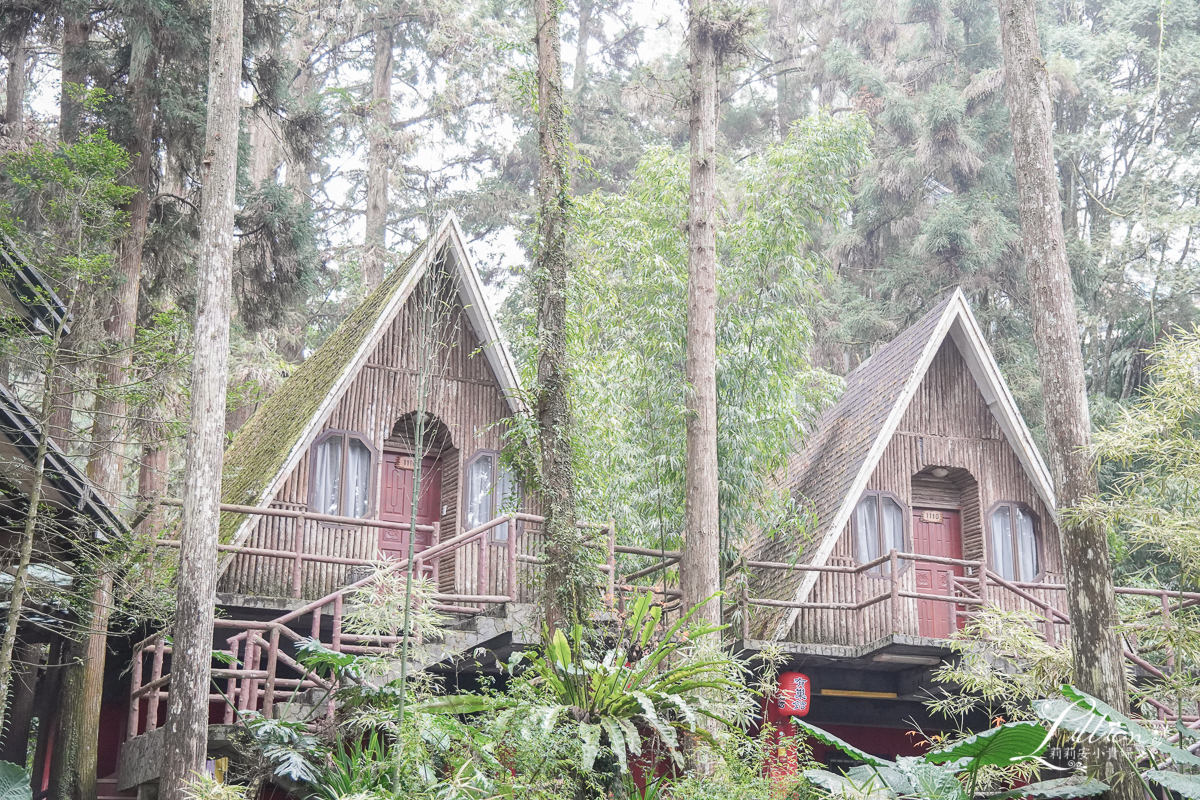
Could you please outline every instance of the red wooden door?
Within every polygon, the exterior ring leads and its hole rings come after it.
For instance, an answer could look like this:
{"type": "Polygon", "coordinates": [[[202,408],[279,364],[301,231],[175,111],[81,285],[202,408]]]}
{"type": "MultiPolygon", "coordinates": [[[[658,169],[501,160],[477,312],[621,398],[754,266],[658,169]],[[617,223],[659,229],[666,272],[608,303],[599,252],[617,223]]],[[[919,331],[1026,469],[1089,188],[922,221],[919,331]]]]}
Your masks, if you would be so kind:
{"type": "MultiPolygon", "coordinates": [[[[913,543],[914,553],[962,560],[962,541],[960,511],[913,508],[913,543]]],[[[949,602],[933,600],[918,600],[919,635],[932,638],[947,638],[952,630],[962,624],[955,613],[957,606],[949,602]]],[[[963,567],[930,562],[918,561],[914,564],[916,593],[951,596],[954,592],[954,576],[963,576],[963,567]]]]}
{"type": "MultiPolygon", "coordinates": [[[[383,458],[379,518],[388,522],[410,523],[415,475],[415,462],[412,456],[386,451],[383,458]]],[[[417,525],[430,525],[440,520],[441,506],[441,469],[437,459],[427,458],[422,461],[422,470],[416,521],[417,525]]],[[[379,547],[385,558],[400,560],[408,556],[409,531],[381,528],[379,532],[379,547]]],[[[417,531],[413,550],[418,553],[432,545],[432,531],[417,531]]]]}

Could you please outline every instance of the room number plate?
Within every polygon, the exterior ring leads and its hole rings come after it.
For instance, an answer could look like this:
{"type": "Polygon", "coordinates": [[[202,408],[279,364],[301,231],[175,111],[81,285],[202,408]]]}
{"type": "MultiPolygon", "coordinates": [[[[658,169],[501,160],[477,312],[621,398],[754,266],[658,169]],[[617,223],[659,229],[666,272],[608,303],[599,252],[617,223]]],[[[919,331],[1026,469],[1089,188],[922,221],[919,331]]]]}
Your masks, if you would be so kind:
{"type": "Polygon", "coordinates": [[[941,524],[943,521],[943,516],[942,512],[933,510],[926,510],[922,512],[921,521],[927,523],[941,524]]]}
{"type": "Polygon", "coordinates": [[[407,470],[411,471],[415,469],[415,461],[414,457],[402,456],[397,456],[395,463],[395,470],[407,470]]]}

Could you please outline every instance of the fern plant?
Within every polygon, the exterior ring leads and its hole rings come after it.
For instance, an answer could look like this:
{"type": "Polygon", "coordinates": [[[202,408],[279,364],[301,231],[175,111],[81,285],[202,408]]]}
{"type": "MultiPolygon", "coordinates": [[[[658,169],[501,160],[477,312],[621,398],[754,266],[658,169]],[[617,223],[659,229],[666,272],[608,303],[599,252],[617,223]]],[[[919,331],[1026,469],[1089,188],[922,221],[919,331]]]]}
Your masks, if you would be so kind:
{"type": "Polygon", "coordinates": [[[629,756],[638,757],[657,743],[677,764],[682,765],[680,733],[712,742],[715,730],[746,725],[753,704],[742,666],[721,650],[714,634],[726,627],[717,625],[686,627],[694,608],[660,634],[662,611],[647,594],[635,603],[631,613],[619,628],[615,641],[601,652],[592,652],[581,626],[556,631],[543,654],[514,654],[507,667],[514,679],[505,695],[452,695],[422,703],[421,711],[457,714],[489,712],[493,715],[491,727],[498,740],[527,740],[537,731],[563,730],[579,741],[578,771],[591,772],[602,753],[610,754],[620,775],[629,772],[629,756]]]}

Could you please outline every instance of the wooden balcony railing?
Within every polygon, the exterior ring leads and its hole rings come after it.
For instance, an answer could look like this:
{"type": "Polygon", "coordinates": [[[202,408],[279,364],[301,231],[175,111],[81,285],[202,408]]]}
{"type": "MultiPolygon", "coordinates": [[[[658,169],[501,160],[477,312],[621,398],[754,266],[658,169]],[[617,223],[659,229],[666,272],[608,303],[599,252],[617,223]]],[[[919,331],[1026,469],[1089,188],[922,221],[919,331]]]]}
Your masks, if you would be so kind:
{"type": "MultiPolygon", "coordinates": [[[[331,698],[334,686],[297,662],[286,650],[307,638],[296,632],[307,616],[310,635],[335,651],[361,654],[382,653],[401,640],[397,636],[367,637],[342,631],[343,610],[346,598],[372,581],[408,568],[408,558],[390,561],[358,559],[305,552],[301,535],[292,550],[220,545],[220,551],[286,560],[292,564],[292,594],[300,597],[303,563],[310,562],[372,567],[371,574],[269,621],[216,619],[216,629],[231,631],[222,664],[210,670],[215,682],[225,681],[225,690],[210,693],[210,702],[222,704],[224,722],[233,724],[242,712],[256,710],[270,716],[278,704],[317,689],[331,698]],[[330,614],[329,636],[323,636],[323,614],[330,614]]],[[[441,557],[474,548],[478,588],[487,587],[493,551],[503,552],[502,593],[442,591],[433,595],[434,609],[451,614],[478,614],[490,607],[520,601],[522,585],[518,575],[519,565],[544,566],[545,557],[518,552],[515,527],[518,523],[541,524],[545,518],[527,513],[510,513],[442,541],[440,526],[415,526],[418,532],[432,532],[433,544],[414,554],[413,573],[436,577],[441,557]],[[489,542],[494,528],[509,524],[507,539],[500,548],[489,542]]],[[[678,598],[678,589],[633,584],[634,580],[677,563],[680,553],[617,544],[614,524],[578,523],[598,534],[588,545],[604,551],[604,563],[597,566],[605,577],[598,587],[606,605],[620,612],[630,593],[655,592],[666,600],[678,598]],[[660,563],[618,579],[617,555],[650,556],[660,559],[660,563]]],[[[169,695],[171,648],[164,633],[158,633],[134,646],[127,739],[158,728],[160,707],[169,695]],[[149,680],[145,675],[149,658],[149,680]]],[[[413,526],[376,520],[338,517],[286,509],[250,507],[222,504],[221,510],[240,514],[284,517],[366,527],[411,530],[413,526]]],[[[179,541],[161,540],[159,546],[178,548],[179,541]]]]}
{"type": "MultiPolygon", "coordinates": [[[[1059,645],[1067,641],[1057,626],[1070,626],[1070,619],[1065,609],[1067,587],[1061,583],[1011,581],[990,570],[984,562],[893,551],[868,563],[853,565],[813,565],[755,561],[745,562],[749,568],[759,571],[778,570],[852,576],[854,593],[850,601],[817,601],[803,602],[751,597],[744,591],[738,602],[743,638],[749,638],[751,614],[753,607],[783,608],[848,614],[851,622],[845,629],[851,631],[856,644],[866,644],[869,639],[864,611],[879,606],[886,608],[887,633],[919,634],[919,624],[903,605],[906,600],[933,602],[945,606],[951,629],[959,629],[965,621],[986,606],[1010,610],[1021,608],[1032,611],[1039,617],[1039,632],[1050,645],[1059,645]],[[964,575],[954,575],[946,593],[919,592],[908,587],[906,567],[917,562],[963,569],[964,575]],[[869,574],[872,582],[882,582],[885,588],[860,600],[864,582],[861,578],[869,574]],[[886,563],[887,573],[877,572],[886,563]]],[[[1115,587],[1117,596],[1158,598],[1157,608],[1143,613],[1142,620],[1159,616],[1165,626],[1174,612],[1200,604],[1200,593],[1138,587],[1115,587]]],[[[1154,678],[1167,678],[1165,670],[1175,666],[1175,654],[1167,647],[1161,668],[1151,663],[1136,651],[1136,624],[1128,625],[1123,644],[1126,659],[1154,678]]],[[[1156,700],[1148,699],[1161,718],[1175,718],[1176,711],[1156,700]]],[[[1196,721],[1200,716],[1185,715],[1183,721],[1196,721]]]]}
{"type": "MultiPolygon", "coordinates": [[[[812,565],[748,560],[744,566],[760,574],[773,571],[812,572],[842,580],[837,592],[817,593],[817,599],[804,602],[752,597],[745,590],[734,603],[740,612],[742,639],[749,639],[751,614],[754,607],[795,609],[841,620],[837,626],[846,643],[863,644],[886,633],[921,634],[912,606],[920,601],[944,607],[949,629],[957,629],[984,606],[1034,611],[1040,632],[1051,645],[1067,639],[1059,626],[1069,626],[1064,585],[1050,582],[1031,583],[1006,580],[981,562],[894,551],[867,563],[812,565]],[[953,569],[947,593],[916,590],[910,567],[918,562],[953,569]]],[[[221,551],[278,559],[290,564],[293,597],[301,597],[303,565],[310,562],[374,568],[370,575],[341,587],[269,621],[217,619],[216,628],[228,632],[224,657],[211,670],[216,690],[209,696],[227,723],[236,722],[245,711],[277,714],[279,705],[306,696],[306,707],[325,702],[325,714],[332,714],[332,694],[336,686],[298,663],[293,655],[305,632],[335,651],[360,654],[383,653],[400,641],[398,637],[367,637],[342,631],[343,609],[348,597],[378,577],[408,569],[408,560],[374,561],[304,551],[302,535],[290,549],[221,545],[221,551]]],[[[440,526],[417,526],[417,531],[432,533],[432,544],[414,555],[413,573],[435,577],[443,556],[473,553],[474,591],[455,585],[455,591],[438,593],[432,596],[437,611],[473,615],[507,603],[528,601],[529,570],[545,565],[545,556],[535,547],[519,551],[515,525],[540,526],[542,516],[513,512],[442,541],[440,526]],[[507,541],[491,542],[492,530],[507,523],[507,541]],[[493,571],[491,560],[499,555],[501,560],[493,571]]],[[[597,587],[612,610],[623,610],[628,595],[653,591],[668,605],[681,596],[666,573],[676,569],[682,553],[618,544],[614,524],[579,523],[597,534],[589,545],[603,551],[602,580],[597,587]],[[655,563],[618,575],[618,556],[653,558],[655,563]],[[650,576],[663,579],[656,586],[645,585],[650,576]]],[[[128,729],[128,738],[158,728],[161,707],[169,693],[171,648],[165,633],[157,633],[134,646],[128,729]]],[[[222,511],[373,528],[412,530],[407,524],[315,514],[299,510],[222,505],[222,511]]],[[[1158,597],[1157,608],[1146,615],[1168,617],[1177,610],[1200,604],[1200,594],[1119,586],[1121,596],[1158,597]]],[[[1126,657],[1150,675],[1161,678],[1166,674],[1139,654],[1127,636],[1126,657]]],[[[1162,718],[1174,713],[1166,704],[1152,702],[1162,718]]],[[[1163,667],[1173,667],[1174,655],[1168,652],[1163,667]]],[[[159,541],[163,547],[178,547],[178,541],[159,541]]]]}

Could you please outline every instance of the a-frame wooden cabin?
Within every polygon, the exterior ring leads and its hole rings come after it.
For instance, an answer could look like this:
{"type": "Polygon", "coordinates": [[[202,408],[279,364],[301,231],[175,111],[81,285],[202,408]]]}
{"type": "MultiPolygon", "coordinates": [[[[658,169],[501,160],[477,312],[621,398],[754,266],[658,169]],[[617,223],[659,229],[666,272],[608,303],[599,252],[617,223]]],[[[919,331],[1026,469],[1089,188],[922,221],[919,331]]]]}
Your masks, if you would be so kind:
{"type": "MultiPolygon", "coordinates": [[[[816,524],[802,537],[783,537],[761,544],[757,560],[851,568],[887,556],[889,552],[977,562],[1016,584],[1057,584],[1062,570],[1050,475],[965,298],[958,289],[848,376],[846,390],[840,401],[821,416],[804,448],[791,459],[786,480],[793,497],[811,510],[816,524]]],[[[906,598],[895,620],[887,604],[858,614],[837,614],[835,609],[777,609],[755,615],[755,638],[861,646],[892,633],[942,640],[957,625],[952,604],[906,598]]],[[[816,605],[857,602],[889,582],[889,565],[881,564],[849,581],[836,572],[759,569],[753,595],[816,605]]],[[[901,557],[898,572],[901,592],[951,596],[977,585],[976,569],[901,557]]]]}
{"type": "MultiPolygon", "coordinates": [[[[527,504],[500,462],[505,420],[520,411],[522,399],[515,365],[486,306],[482,285],[469,259],[457,220],[453,216],[381,284],[257,411],[238,434],[225,454],[223,501],[227,503],[408,524],[418,457],[422,467],[418,551],[435,543],[440,534],[477,526],[506,510],[526,510],[527,504]]],[[[240,554],[227,559],[219,587],[222,603],[235,607],[248,598],[260,608],[266,598],[316,599],[342,586],[370,561],[407,555],[408,531],[292,517],[225,514],[222,540],[251,550],[305,551],[304,564],[277,556],[240,554]]],[[[476,549],[455,552],[430,566],[441,591],[497,595],[496,560],[476,549]]],[[[491,538],[493,545],[507,545],[508,527],[500,527],[491,538]]]]}
{"type": "Polygon", "coordinates": [[[760,542],[752,557],[743,648],[753,652],[776,640],[788,655],[790,669],[803,669],[810,679],[812,720],[829,726],[870,751],[892,756],[915,751],[900,733],[916,719],[929,731],[946,723],[929,718],[922,705],[930,685],[930,670],[951,654],[946,638],[983,605],[1032,611],[1047,638],[1059,642],[1067,635],[1059,537],[1050,475],[962,292],[958,289],[851,373],[843,398],[820,417],[805,445],[790,461],[785,480],[793,498],[811,512],[810,528],[760,542]]]}
{"type": "MultiPolygon", "coordinates": [[[[210,698],[210,757],[222,754],[224,728],[250,709],[270,715],[287,702],[294,713],[327,714],[326,704],[307,693],[328,691],[330,685],[294,661],[300,639],[310,636],[337,651],[361,653],[381,652],[397,638],[359,636],[342,629],[343,602],[380,569],[391,573],[406,566],[412,528],[415,570],[435,583],[434,604],[454,620],[425,666],[483,647],[498,655],[536,640],[533,605],[541,544],[537,497],[523,491],[501,460],[506,422],[524,409],[517,371],[490,312],[456,220],[451,216],[364,300],[243,426],[225,452],[222,497],[222,561],[214,649],[229,652],[229,658],[213,665],[212,676],[224,689],[210,698]]],[[[170,645],[162,631],[134,644],[116,785],[122,791],[157,781],[161,730],[170,675],[170,645]]],[[[608,531],[609,573],[614,573],[611,529],[595,525],[599,539],[608,531]]]]}

